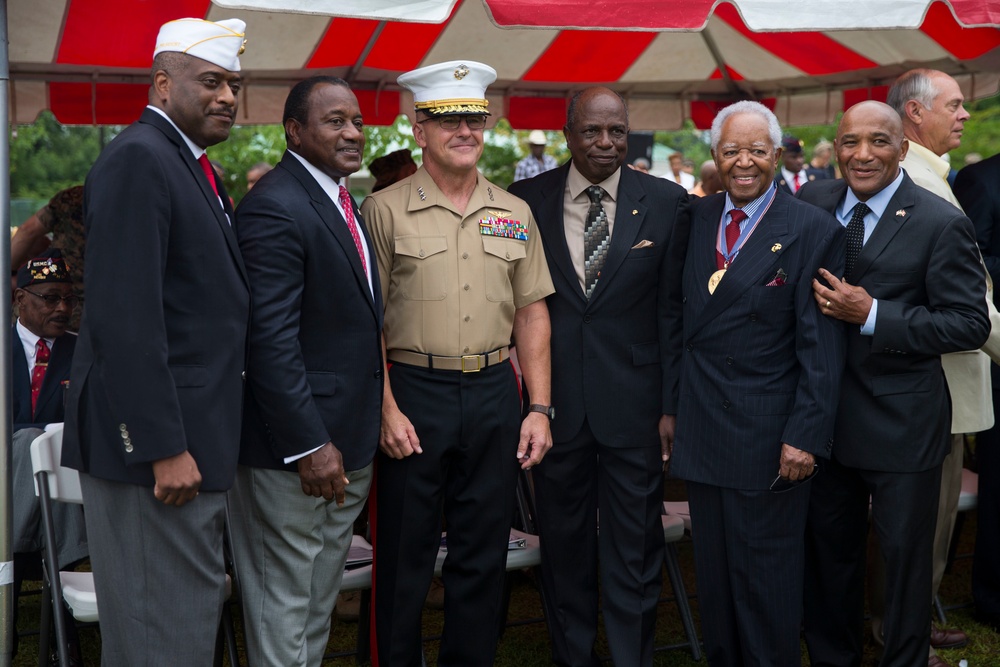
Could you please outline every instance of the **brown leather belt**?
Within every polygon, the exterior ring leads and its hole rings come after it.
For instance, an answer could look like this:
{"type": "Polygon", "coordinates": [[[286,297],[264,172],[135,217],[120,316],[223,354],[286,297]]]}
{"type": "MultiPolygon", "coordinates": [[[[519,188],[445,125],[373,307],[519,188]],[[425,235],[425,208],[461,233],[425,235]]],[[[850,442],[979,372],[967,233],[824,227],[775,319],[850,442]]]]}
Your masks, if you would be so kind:
{"type": "Polygon", "coordinates": [[[439,356],[404,350],[389,350],[387,356],[389,361],[396,362],[418,367],[439,370],[460,371],[464,373],[478,372],[483,369],[503,362],[509,359],[509,348],[505,346],[488,353],[457,356],[439,356]]]}

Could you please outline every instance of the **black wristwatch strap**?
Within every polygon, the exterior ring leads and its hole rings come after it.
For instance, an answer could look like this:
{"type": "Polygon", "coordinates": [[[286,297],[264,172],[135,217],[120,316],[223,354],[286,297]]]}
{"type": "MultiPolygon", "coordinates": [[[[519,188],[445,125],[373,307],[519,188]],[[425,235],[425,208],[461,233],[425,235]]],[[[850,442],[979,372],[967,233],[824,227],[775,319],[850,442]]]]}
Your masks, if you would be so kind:
{"type": "Polygon", "coordinates": [[[540,404],[530,404],[528,408],[528,412],[538,412],[544,414],[549,417],[550,421],[554,420],[555,416],[555,412],[554,407],[540,404]]]}

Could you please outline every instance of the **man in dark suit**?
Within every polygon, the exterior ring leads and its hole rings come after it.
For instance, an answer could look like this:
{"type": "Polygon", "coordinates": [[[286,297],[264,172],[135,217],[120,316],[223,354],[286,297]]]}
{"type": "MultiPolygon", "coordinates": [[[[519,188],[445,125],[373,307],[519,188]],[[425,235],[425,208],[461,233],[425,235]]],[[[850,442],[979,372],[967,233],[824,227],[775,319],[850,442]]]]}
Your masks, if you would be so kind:
{"type": "Polygon", "coordinates": [[[226,495],[236,471],[250,294],[232,223],[234,215],[222,184],[206,161],[204,148],[226,140],[234,120],[240,84],[238,55],[243,45],[243,22],[182,19],[162,26],[154,53],[149,105],[138,120],[105,148],[86,179],[84,200],[87,235],[86,281],[90,294],[75,354],[67,403],[63,463],[80,471],[95,582],[102,612],[102,661],[107,665],[208,664],[212,658],[225,587],[222,547],[226,495]]]}
{"type": "Polygon", "coordinates": [[[831,216],[780,191],[773,181],[780,154],[780,128],[774,115],[761,104],[745,101],[724,108],[714,120],[711,133],[713,154],[726,192],[700,199],[693,205],[691,235],[684,268],[683,351],[672,473],[686,480],[692,521],[699,602],[707,657],[710,665],[794,665],[800,662],[799,635],[802,597],[803,541],[811,478],[819,457],[830,456],[835,408],[829,397],[837,393],[843,365],[844,344],[840,324],[823,316],[813,302],[811,282],[821,266],[840,272],[843,260],[843,230],[831,216]]]}
{"type": "Polygon", "coordinates": [[[547,298],[552,327],[553,404],[558,414],[552,423],[554,447],[534,473],[548,626],[556,664],[567,666],[597,665],[598,565],[601,573],[602,608],[611,656],[617,665],[650,665],[663,554],[662,509],[662,462],[668,455],[676,401],[681,335],[679,318],[681,272],[688,228],[687,198],[682,187],[622,166],[627,152],[628,116],[622,97],[607,88],[588,88],[572,97],[564,133],[573,160],[564,167],[512,185],[510,192],[527,200],[538,223],[556,292],[547,298]],[[605,239],[593,239],[606,258],[598,268],[588,256],[591,225],[607,224],[605,239]]]}
{"type": "MultiPolygon", "coordinates": [[[[972,590],[976,605],[977,619],[1000,632],[1000,425],[995,425],[990,429],[977,435],[976,458],[978,465],[979,480],[975,555],[973,561],[972,590]]],[[[960,170],[955,183],[954,191],[966,214],[972,221],[983,260],[996,286],[1000,277],[1000,193],[996,187],[1000,180],[1000,154],[960,170]]],[[[1000,366],[991,363],[992,398],[994,415],[1000,414],[1000,366]]]]}
{"type": "Polygon", "coordinates": [[[785,136],[782,140],[782,150],[781,167],[776,174],[776,182],[778,187],[786,193],[795,195],[804,184],[823,177],[811,168],[805,166],[803,147],[801,140],[793,136],[785,136]]]}
{"type": "Polygon", "coordinates": [[[355,204],[339,180],[360,169],[364,143],[363,122],[357,99],[344,80],[326,76],[307,79],[294,86],[285,103],[284,122],[288,150],[276,168],[264,175],[237,208],[238,234],[254,301],[240,465],[233,491],[234,549],[241,576],[248,655],[251,665],[319,666],[329,638],[331,617],[352,536],[352,526],[367,498],[379,436],[382,389],[381,323],[383,310],[373,249],[355,204]]]}
{"type": "MultiPolygon", "coordinates": [[[[18,595],[27,570],[36,567],[39,552],[44,548],[40,506],[34,491],[30,446],[49,424],[63,422],[65,390],[69,383],[70,368],[77,336],[66,331],[80,301],[75,291],[71,272],[60,250],[50,249],[38,257],[27,260],[17,271],[13,302],[19,314],[12,335],[12,387],[13,433],[11,456],[13,510],[12,547],[14,554],[14,593],[13,626],[16,630],[18,595]]],[[[52,510],[57,544],[56,559],[60,568],[64,568],[88,555],[83,513],[80,506],[54,502],[52,510]]],[[[71,616],[67,613],[67,627],[71,633],[71,654],[78,656],[79,651],[71,616]]],[[[17,651],[17,637],[15,633],[13,653],[17,651]]]]}
{"type": "Polygon", "coordinates": [[[883,666],[927,665],[931,610],[926,595],[932,576],[932,548],[942,463],[950,448],[951,409],[939,355],[981,347],[991,331],[972,224],[960,211],[913,183],[898,165],[908,149],[898,114],[882,102],[867,101],[848,109],[837,130],[836,149],[843,181],[820,181],[804,189],[800,198],[833,213],[849,231],[843,280],[837,271],[821,271],[822,281],[814,281],[815,299],[826,316],[846,322],[847,364],[839,397],[833,458],[814,484],[809,513],[805,613],[806,639],[813,665],[855,665],[861,662],[865,555],[869,508],[887,570],[883,666]]]}

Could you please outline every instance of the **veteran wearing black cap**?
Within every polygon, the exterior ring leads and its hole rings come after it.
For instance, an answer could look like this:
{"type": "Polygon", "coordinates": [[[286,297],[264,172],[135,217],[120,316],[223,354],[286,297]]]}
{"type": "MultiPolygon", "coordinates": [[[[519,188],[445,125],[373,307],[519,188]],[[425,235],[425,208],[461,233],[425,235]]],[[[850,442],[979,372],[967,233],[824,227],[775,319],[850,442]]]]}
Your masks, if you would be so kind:
{"type": "Polygon", "coordinates": [[[448,531],[448,555],[444,565],[445,621],[438,665],[492,665],[496,647],[507,547],[518,468],[536,465],[551,445],[549,319],[544,297],[554,292],[535,223],[527,205],[486,180],[477,170],[488,112],[484,89],[497,78],[494,69],[474,61],[451,61],[402,74],[398,83],[413,92],[416,111],[414,138],[423,151],[423,166],[413,175],[367,198],[361,208],[373,237],[385,306],[384,338],[390,369],[385,382],[375,513],[375,621],[380,665],[421,665],[420,618],[438,550],[443,509],[448,531]],[[522,422],[515,374],[507,357],[514,341],[532,406],[522,422]]]}
{"type": "Polygon", "coordinates": [[[204,149],[227,139],[236,114],[245,24],[239,20],[180,19],[161,26],[154,51],[149,103],[139,119],[105,148],[85,181],[84,216],[87,233],[86,280],[90,294],[75,355],[67,398],[63,464],[80,470],[93,570],[100,603],[103,665],[210,665],[224,596],[225,575],[222,548],[226,492],[233,483],[239,449],[240,420],[250,295],[232,224],[234,216],[226,191],[208,162],[204,149]]]}
{"type": "Polygon", "coordinates": [[[776,183],[779,188],[790,194],[795,195],[804,183],[814,180],[815,176],[810,177],[804,166],[805,162],[802,141],[795,137],[786,135],[782,139],[782,166],[776,175],[776,183]]]}
{"type": "MultiPolygon", "coordinates": [[[[13,328],[11,354],[12,381],[11,388],[14,430],[12,445],[13,507],[14,595],[18,594],[25,570],[44,546],[39,503],[35,495],[30,453],[30,443],[40,435],[47,424],[62,422],[65,389],[69,384],[70,368],[77,337],[66,330],[81,299],[75,293],[70,270],[58,249],[51,249],[41,256],[29,260],[18,269],[13,300],[19,316],[13,328]]],[[[58,549],[57,558],[59,567],[64,567],[87,556],[87,546],[83,514],[80,506],[56,502],[52,507],[58,549]]],[[[16,625],[17,602],[15,596],[14,615],[16,625]]]]}

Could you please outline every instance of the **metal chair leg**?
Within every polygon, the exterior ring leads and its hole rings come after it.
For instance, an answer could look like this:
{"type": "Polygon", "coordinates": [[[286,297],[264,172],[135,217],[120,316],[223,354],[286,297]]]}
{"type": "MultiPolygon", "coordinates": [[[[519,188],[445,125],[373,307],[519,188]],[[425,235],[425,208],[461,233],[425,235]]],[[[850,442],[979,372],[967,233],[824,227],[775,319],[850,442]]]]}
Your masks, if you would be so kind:
{"type": "Polygon", "coordinates": [[[678,607],[685,633],[691,648],[692,656],[695,661],[700,661],[702,656],[700,644],[691,611],[678,560],[676,544],[670,543],[666,545],[665,560],[666,568],[678,607]]]}

